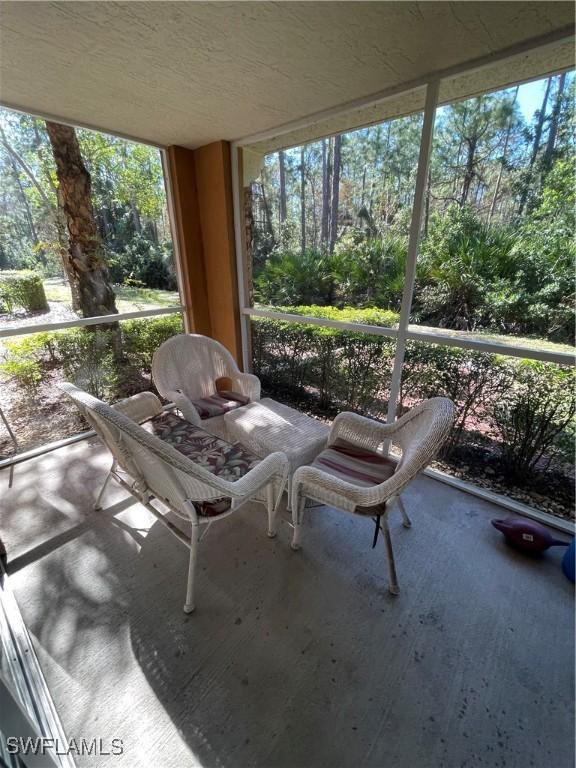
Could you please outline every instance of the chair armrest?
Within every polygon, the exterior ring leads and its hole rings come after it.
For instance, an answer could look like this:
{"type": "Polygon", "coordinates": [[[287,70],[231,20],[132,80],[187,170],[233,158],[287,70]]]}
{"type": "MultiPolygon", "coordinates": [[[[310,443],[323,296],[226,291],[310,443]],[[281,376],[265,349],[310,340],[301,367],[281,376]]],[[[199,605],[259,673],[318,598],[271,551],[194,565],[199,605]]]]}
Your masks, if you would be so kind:
{"type": "Polygon", "coordinates": [[[378,451],[384,441],[389,440],[397,430],[397,422],[390,424],[386,424],[359,415],[351,412],[341,412],[334,419],[328,439],[328,445],[332,445],[339,438],[367,450],[378,451]]]}
{"type": "Polygon", "coordinates": [[[180,410],[186,420],[197,426],[201,426],[201,419],[197,410],[189,398],[181,392],[170,390],[165,393],[165,397],[169,400],[175,403],[176,407],[180,410]]]}
{"type": "MultiPolygon", "coordinates": [[[[358,486],[324,472],[318,468],[310,466],[302,466],[296,470],[292,478],[291,493],[291,509],[296,510],[303,486],[312,487],[316,493],[313,497],[329,505],[332,501],[331,496],[347,499],[351,507],[361,504],[359,498],[363,489],[358,486]]],[[[333,506],[338,506],[336,501],[333,506]]],[[[305,491],[304,496],[308,495],[305,491]]]]}
{"type": "Polygon", "coordinates": [[[161,413],[163,409],[159,398],[151,392],[142,392],[114,403],[111,407],[129,418],[139,424],[161,413]]]}
{"type": "Polygon", "coordinates": [[[412,472],[408,469],[400,468],[388,479],[379,485],[366,487],[361,487],[326,473],[315,467],[305,466],[297,469],[293,476],[291,502],[292,510],[297,509],[300,497],[311,495],[305,490],[302,494],[302,486],[311,487],[315,492],[312,497],[327,504],[331,504],[337,508],[343,506],[338,502],[346,499],[351,512],[353,507],[374,507],[382,504],[403,490],[419,471],[412,472]]]}
{"type": "Polygon", "coordinates": [[[288,477],[289,463],[285,454],[281,452],[274,452],[263,459],[252,469],[239,479],[230,484],[234,494],[238,496],[248,496],[253,494],[261,488],[268,484],[272,479],[276,478],[281,481],[281,488],[279,494],[280,496],[288,477]]]}
{"type": "Polygon", "coordinates": [[[251,402],[260,400],[261,392],[261,384],[259,378],[252,374],[239,372],[235,372],[230,375],[233,390],[250,398],[251,402]]]}

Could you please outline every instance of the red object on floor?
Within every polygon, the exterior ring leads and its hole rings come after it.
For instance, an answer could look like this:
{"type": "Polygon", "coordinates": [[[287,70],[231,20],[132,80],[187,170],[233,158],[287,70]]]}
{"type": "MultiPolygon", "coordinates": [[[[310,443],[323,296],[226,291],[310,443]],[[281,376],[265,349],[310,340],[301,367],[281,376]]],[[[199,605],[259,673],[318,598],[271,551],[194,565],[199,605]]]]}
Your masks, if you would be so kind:
{"type": "Polygon", "coordinates": [[[531,520],[514,517],[501,520],[492,520],[491,523],[496,529],[503,533],[506,539],[511,545],[520,550],[530,553],[541,553],[553,546],[568,546],[568,542],[561,541],[553,538],[547,528],[540,524],[531,520]]]}

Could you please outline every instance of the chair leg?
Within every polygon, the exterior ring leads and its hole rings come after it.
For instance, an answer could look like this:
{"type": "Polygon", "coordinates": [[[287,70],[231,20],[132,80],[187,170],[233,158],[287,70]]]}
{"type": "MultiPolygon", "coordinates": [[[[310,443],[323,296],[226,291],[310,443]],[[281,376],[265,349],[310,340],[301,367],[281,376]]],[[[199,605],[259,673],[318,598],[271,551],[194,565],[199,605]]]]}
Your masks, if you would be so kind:
{"type": "Polygon", "coordinates": [[[195,575],[199,536],[199,525],[192,524],[190,542],[190,554],[188,572],[187,584],[186,601],[183,609],[185,613],[189,614],[193,612],[195,608],[194,595],[195,575]]]}
{"type": "Polygon", "coordinates": [[[271,481],[266,488],[266,493],[268,517],[268,530],[267,534],[269,538],[273,538],[277,536],[276,515],[277,510],[275,502],[274,484],[271,481]]]}
{"type": "Polygon", "coordinates": [[[399,590],[392,544],[388,522],[386,514],[381,516],[381,528],[387,553],[387,557],[389,577],[389,592],[394,595],[398,595],[400,590],[399,590]]]}
{"type": "Polygon", "coordinates": [[[286,483],[287,500],[286,507],[287,512],[290,513],[292,512],[291,504],[292,488],[292,477],[289,473],[286,483]]]}
{"type": "Polygon", "coordinates": [[[301,548],[301,530],[305,504],[306,500],[306,496],[299,496],[296,506],[297,507],[292,509],[293,531],[293,536],[291,544],[291,548],[296,551],[301,548]]]}
{"type": "Polygon", "coordinates": [[[411,528],[412,523],[406,511],[404,503],[400,495],[397,496],[398,504],[403,520],[403,526],[406,528],[411,528]]]}
{"type": "Polygon", "coordinates": [[[114,460],[110,469],[104,481],[97,498],[94,504],[93,508],[97,511],[102,509],[102,504],[101,504],[104,493],[107,487],[108,483],[112,476],[113,471],[116,469],[116,461],[114,460]]]}

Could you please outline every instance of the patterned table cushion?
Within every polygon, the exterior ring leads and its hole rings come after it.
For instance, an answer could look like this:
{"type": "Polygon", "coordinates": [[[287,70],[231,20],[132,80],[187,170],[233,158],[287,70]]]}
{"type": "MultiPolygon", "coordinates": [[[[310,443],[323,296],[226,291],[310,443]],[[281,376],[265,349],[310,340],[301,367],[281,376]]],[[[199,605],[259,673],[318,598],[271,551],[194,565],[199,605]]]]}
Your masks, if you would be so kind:
{"type": "Polygon", "coordinates": [[[210,396],[192,401],[202,420],[211,418],[222,415],[249,403],[249,397],[243,395],[235,392],[222,390],[210,396]]]}
{"type": "MultiPolygon", "coordinates": [[[[231,444],[205,431],[172,412],[166,412],[154,417],[142,426],[164,441],[168,443],[185,456],[215,475],[227,481],[236,481],[257,465],[261,460],[238,443],[231,444]]],[[[230,499],[221,499],[214,501],[196,504],[199,514],[206,516],[213,516],[224,513],[230,506],[230,499]]]]}
{"type": "Polygon", "coordinates": [[[369,451],[364,450],[339,438],[335,443],[321,452],[312,463],[312,465],[331,475],[358,486],[365,487],[375,486],[389,479],[394,473],[396,465],[392,460],[369,451]]]}

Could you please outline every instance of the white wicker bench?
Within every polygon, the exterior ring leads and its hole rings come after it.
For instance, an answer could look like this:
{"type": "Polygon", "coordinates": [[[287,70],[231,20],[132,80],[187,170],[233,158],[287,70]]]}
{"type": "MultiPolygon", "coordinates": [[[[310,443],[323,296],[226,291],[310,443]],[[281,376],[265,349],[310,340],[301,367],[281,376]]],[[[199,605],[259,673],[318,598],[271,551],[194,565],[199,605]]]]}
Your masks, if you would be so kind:
{"type": "Polygon", "coordinates": [[[103,493],[110,478],[114,479],[133,495],[175,535],[190,548],[186,599],[184,610],[187,614],[194,610],[194,584],[200,529],[236,511],[249,500],[268,499],[268,536],[276,535],[276,510],[288,476],[288,462],[284,453],[276,452],[263,459],[247,453],[242,446],[233,446],[173,414],[174,424],[167,417],[158,398],[148,391],[110,406],[71,384],[65,383],[59,386],[74,402],[113,455],[112,466],[95,504],[99,509],[103,493]],[[186,428],[194,430],[192,438],[205,447],[200,460],[192,460],[181,443],[186,440],[186,428]],[[165,513],[152,502],[159,502],[191,525],[191,533],[187,535],[165,517],[165,513]],[[181,430],[171,441],[158,437],[170,438],[170,430],[181,430]],[[234,458],[222,471],[221,459],[234,458]],[[218,506],[224,500],[230,500],[229,506],[225,503],[220,512],[218,506]]]}

